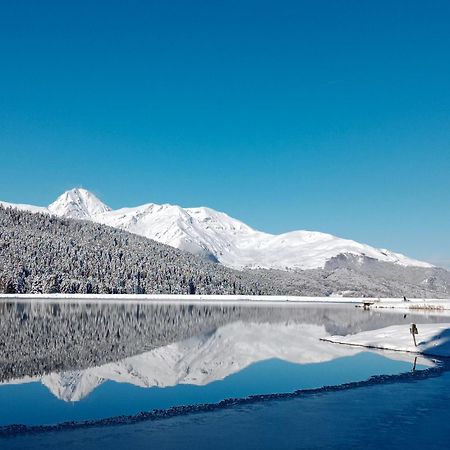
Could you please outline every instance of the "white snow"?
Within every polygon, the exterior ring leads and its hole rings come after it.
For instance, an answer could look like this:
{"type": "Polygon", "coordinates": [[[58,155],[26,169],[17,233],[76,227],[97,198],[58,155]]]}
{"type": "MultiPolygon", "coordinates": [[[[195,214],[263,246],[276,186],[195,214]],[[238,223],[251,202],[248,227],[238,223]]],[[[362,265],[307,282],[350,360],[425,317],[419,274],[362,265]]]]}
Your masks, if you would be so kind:
{"type": "Polygon", "coordinates": [[[210,255],[226,266],[238,269],[248,268],[299,269],[311,269],[323,267],[329,259],[343,253],[372,257],[379,260],[409,266],[431,267],[430,264],[410,259],[403,255],[375,248],[349,240],[318,232],[308,231],[296,231],[279,235],[275,235],[255,230],[244,223],[225,214],[205,207],[185,209],[175,205],[163,205],[149,204],[134,208],[127,208],[109,212],[93,217],[94,221],[129,231],[195,254],[210,255]]]}
{"type": "Polygon", "coordinates": [[[409,325],[400,325],[392,326],[377,330],[361,332],[354,335],[342,336],[332,336],[328,338],[324,338],[325,341],[341,344],[347,344],[352,346],[374,348],[424,354],[425,355],[450,357],[450,323],[441,323],[439,324],[417,324],[418,332],[416,336],[417,348],[414,344],[409,325]]]}
{"type": "Polygon", "coordinates": [[[0,205],[6,208],[11,207],[9,208],[14,208],[21,211],[28,211],[34,213],[48,213],[48,208],[44,207],[35,206],[26,204],[17,204],[0,201],[0,205]]]}
{"type": "Polygon", "coordinates": [[[311,304],[349,304],[358,307],[362,307],[364,303],[370,303],[370,309],[382,309],[384,313],[393,310],[400,310],[409,313],[413,312],[419,314],[449,316],[450,304],[450,299],[434,299],[412,298],[405,302],[400,298],[380,298],[335,296],[323,297],[256,295],[225,295],[219,294],[215,295],[143,294],[75,294],[55,293],[53,294],[0,294],[0,302],[28,302],[32,300],[34,304],[53,302],[58,303],[64,301],[89,304],[97,302],[110,303],[130,302],[135,303],[159,302],[169,304],[212,304],[255,305],[275,306],[280,307],[306,303],[311,304]]]}
{"type": "Polygon", "coordinates": [[[192,253],[210,257],[229,267],[237,269],[249,268],[298,269],[311,269],[323,267],[329,259],[340,254],[350,254],[369,257],[406,266],[433,267],[429,263],[418,261],[384,249],[379,249],[347,239],[339,238],[329,234],[311,231],[295,231],[278,235],[257,231],[244,223],[225,214],[206,207],[188,208],[167,204],[160,205],[151,203],[135,207],[112,210],[86,189],[72,189],[62,195],[46,209],[24,205],[16,205],[22,209],[45,211],[59,216],[93,221],[122,229],[192,253]]]}
{"type": "Polygon", "coordinates": [[[111,210],[110,208],[99,200],[95,195],[84,189],[80,188],[76,188],[62,194],[57,200],[48,206],[48,209],[50,213],[55,215],[69,218],[90,220],[97,215],[111,210]]]}

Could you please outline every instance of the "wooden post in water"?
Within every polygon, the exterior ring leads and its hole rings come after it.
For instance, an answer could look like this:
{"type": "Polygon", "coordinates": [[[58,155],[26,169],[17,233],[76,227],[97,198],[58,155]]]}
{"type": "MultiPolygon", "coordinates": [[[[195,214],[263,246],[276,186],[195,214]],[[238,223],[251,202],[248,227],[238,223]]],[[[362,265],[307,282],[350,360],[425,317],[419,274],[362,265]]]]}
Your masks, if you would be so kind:
{"type": "Polygon", "coordinates": [[[417,348],[416,338],[415,335],[418,334],[418,330],[416,324],[412,323],[410,328],[410,332],[412,335],[414,343],[414,344],[417,348]]]}

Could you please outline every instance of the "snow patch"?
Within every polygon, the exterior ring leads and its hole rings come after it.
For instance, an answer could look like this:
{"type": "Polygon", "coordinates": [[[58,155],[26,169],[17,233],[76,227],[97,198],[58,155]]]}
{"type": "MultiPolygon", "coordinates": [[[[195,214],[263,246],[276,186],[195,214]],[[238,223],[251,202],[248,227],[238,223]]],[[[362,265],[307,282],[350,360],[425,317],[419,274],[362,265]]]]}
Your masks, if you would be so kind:
{"type": "Polygon", "coordinates": [[[417,347],[414,344],[409,325],[402,325],[392,326],[377,330],[367,331],[347,336],[332,336],[322,340],[340,344],[345,344],[354,346],[408,352],[440,357],[450,357],[450,323],[440,324],[417,324],[418,332],[416,336],[417,347]]]}

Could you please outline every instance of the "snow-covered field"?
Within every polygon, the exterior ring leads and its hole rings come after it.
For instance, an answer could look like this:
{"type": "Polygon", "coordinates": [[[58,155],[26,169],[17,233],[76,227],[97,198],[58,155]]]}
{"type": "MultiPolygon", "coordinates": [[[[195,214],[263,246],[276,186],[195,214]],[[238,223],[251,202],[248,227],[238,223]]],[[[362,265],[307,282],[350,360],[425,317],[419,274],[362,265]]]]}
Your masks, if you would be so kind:
{"type": "Polygon", "coordinates": [[[354,346],[396,351],[417,353],[431,356],[444,357],[450,357],[450,323],[441,323],[437,324],[421,324],[417,325],[418,331],[416,338],[417,346],[414,345],[413,337],[410,332],[410,327],[403,325],[392,326],[376,330],[367,331],[347,336],[332,336],[327,338],[323,338],[324,341],[354,346]]]}

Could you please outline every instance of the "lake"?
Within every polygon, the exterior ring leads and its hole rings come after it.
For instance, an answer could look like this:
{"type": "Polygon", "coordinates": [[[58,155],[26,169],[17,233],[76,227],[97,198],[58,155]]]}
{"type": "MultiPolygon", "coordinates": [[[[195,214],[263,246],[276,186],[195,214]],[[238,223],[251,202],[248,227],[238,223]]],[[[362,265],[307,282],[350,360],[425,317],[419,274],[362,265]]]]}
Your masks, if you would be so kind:
{"type": "Polygon", "coordinates": [[[129,445],[144,449],[149,435],[153,444],[161,448],[176,448],[180,445],[208,449],[212,438],[217,448],[329,448],[358,447],[364,440],[375,448],[384,442],[403,442],[410,447],[428,442],[431,446],[448,437],[444,424],[450,417],[447,361],[398,352],[384,352],[320,341],[330,335],[346,335],[396,325],[448,322],[448,318],[438,313],[431,314],[373,310],[365,311],[352,305],[326,304],[277,305],[125,302],[57,302],[10,301],[0,303],[0,444],[1,448],[47,448],[50,442],[66,448],[114,448],[129,445]],[[433,435],[418,433],[418,423],[429,422],[433,435]]]}

